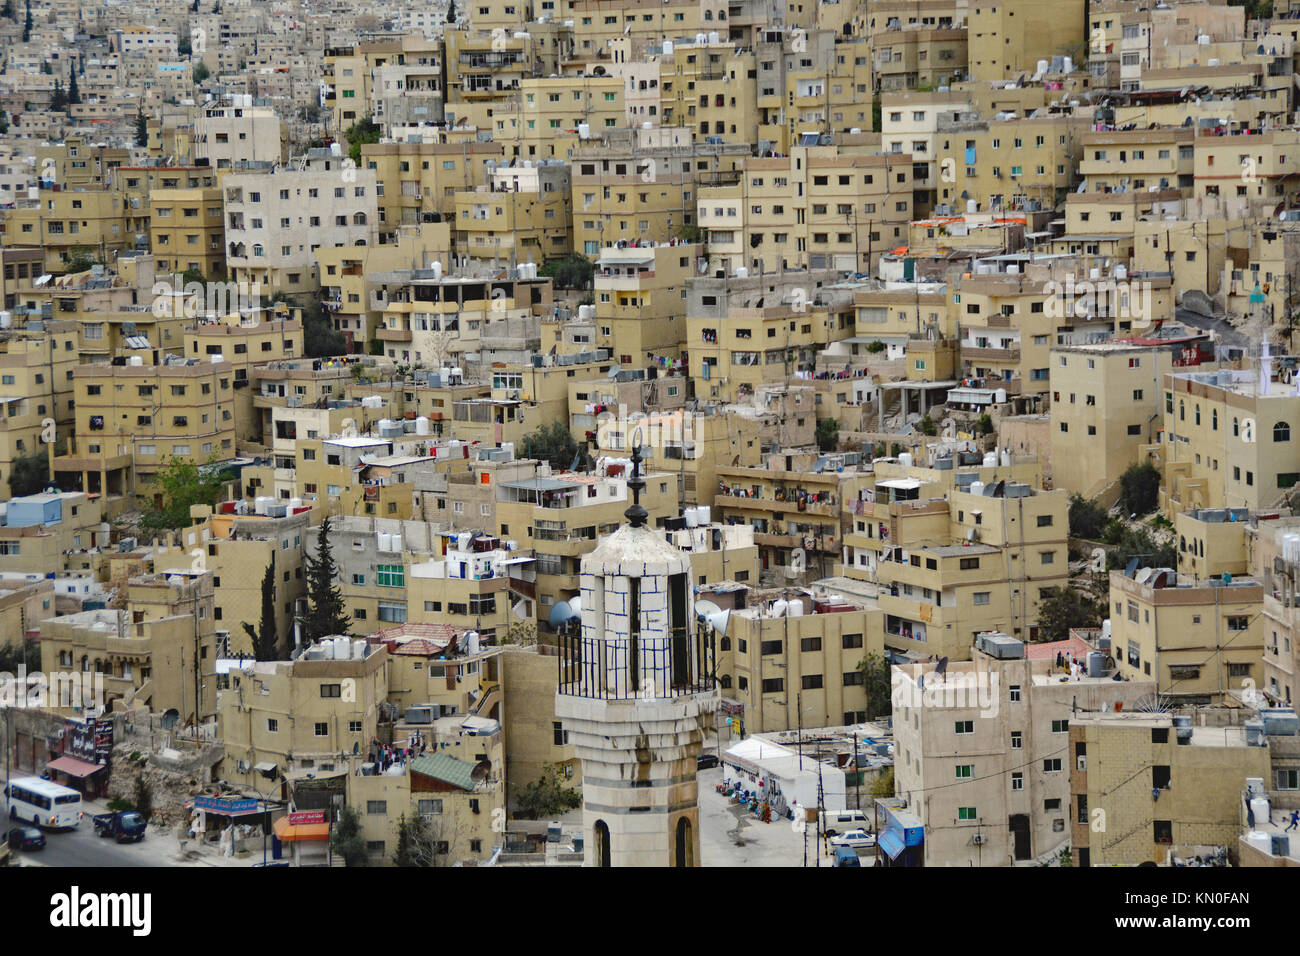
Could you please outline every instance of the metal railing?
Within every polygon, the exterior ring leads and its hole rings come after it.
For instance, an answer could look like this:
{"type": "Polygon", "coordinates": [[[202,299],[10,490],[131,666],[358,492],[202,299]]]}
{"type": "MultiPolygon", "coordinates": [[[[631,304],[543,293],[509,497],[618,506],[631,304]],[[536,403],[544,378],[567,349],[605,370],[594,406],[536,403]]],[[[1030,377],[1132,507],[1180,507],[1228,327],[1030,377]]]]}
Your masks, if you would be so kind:
{"type": "Polygon", "coordinates": [[[578,635],[560,635],[558,656],[559,690],[561,694],[608,700],[656,699],[712,691],[716,685],[715,639],[712,632],[691,634],[686,627],[677,627],[662,635],[639,635],[628,638],[585,638],[578,635]]]}

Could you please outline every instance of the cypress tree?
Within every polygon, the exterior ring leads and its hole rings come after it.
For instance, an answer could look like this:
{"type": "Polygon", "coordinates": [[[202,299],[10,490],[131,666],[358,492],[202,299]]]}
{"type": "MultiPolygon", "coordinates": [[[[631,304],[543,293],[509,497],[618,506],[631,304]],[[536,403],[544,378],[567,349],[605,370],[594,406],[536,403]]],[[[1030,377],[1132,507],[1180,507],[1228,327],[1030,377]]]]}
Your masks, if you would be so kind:
{"type": "Polygon", "coordinates": [[[328,516],[320,525],[316,557],[306,556],[309,607],[306,615],[302,620],[302,638],[305,643],[310,643],[325,637],[349,634],[352,621],[346,610],[341,590],[335,582],[339,572],[329,541],[330,522],[328,516]]]}

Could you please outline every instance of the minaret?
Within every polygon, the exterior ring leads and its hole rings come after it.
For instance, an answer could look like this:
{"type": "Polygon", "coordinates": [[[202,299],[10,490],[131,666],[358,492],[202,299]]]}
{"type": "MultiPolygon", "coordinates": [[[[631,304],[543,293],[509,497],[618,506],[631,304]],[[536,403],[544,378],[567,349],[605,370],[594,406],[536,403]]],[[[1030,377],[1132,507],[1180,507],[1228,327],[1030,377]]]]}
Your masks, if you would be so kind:
{"type": "Polygon", "coordinates": [[[626,510],[627,524],[599,543],[581,562],[581,633],[560,637],[560,677],[555,708],[582,764],[585,861],[588,866],[699,866],[697,759],[702,750],[707,715],[717,708],[712,632],[696,626],[689,554],[668,543],[663,534],[645,526],[648,515],[639,500],[644,484],[638,447],[628,485],[634,501],[626,510]]]}

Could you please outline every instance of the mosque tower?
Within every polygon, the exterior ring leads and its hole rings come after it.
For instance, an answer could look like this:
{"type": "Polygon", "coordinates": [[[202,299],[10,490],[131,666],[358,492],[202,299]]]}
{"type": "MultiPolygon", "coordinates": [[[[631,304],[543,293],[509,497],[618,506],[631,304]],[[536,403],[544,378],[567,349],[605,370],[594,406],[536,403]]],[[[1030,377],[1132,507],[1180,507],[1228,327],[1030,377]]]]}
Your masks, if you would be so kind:
{"type": "Polygon", "coordinates": [[[581,562],[581,627],[560,639],[560,677],[555,708],[581,761],[585,863],[590,866],[699,866],[698,763],[709,715],[717,709],[713,633],[696,621],[689,554],[670,544],[662,532],[645,526],[648,515],[639,500],[644,484],[638,447],[628,487],[634,502],[624,513],[629,522],[600,542],[581,562]]]}

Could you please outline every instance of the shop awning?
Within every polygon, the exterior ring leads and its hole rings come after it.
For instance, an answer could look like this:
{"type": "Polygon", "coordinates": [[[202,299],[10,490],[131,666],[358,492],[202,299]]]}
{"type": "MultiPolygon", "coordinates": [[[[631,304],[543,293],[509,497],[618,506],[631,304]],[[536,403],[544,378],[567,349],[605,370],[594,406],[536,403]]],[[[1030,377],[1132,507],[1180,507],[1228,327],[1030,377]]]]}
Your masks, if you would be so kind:
{"type": "Polygon", "coordinates": [[[288,817],[282,817],[275,821],[273,829],[276,838],[283,842],[296,842],[328,840],[330,835],[330,827],[329,823],[290,824],[288,817]]]}
{"type": "Polygon", "coordinates": [[[885,852],[890,859],[895,859],[905,848],[904,839],[901,831],[894,829],[885,829],[878,836],[878,847],[885,852]]]}
{"type": "Polygon", "coordinates": [[[71,756],[63,756],[50,761],[46,765],[47,769],[62,772],[80,778],[84,778],[106,768],[104,764],[91,763],[71,756]]]}
{"type": "Polygon", "coordinates": [[[266,775],[273,774],[277,768],[277,763],[266,761],[255,764],[254,769],[257,772],[266,775]]]}

